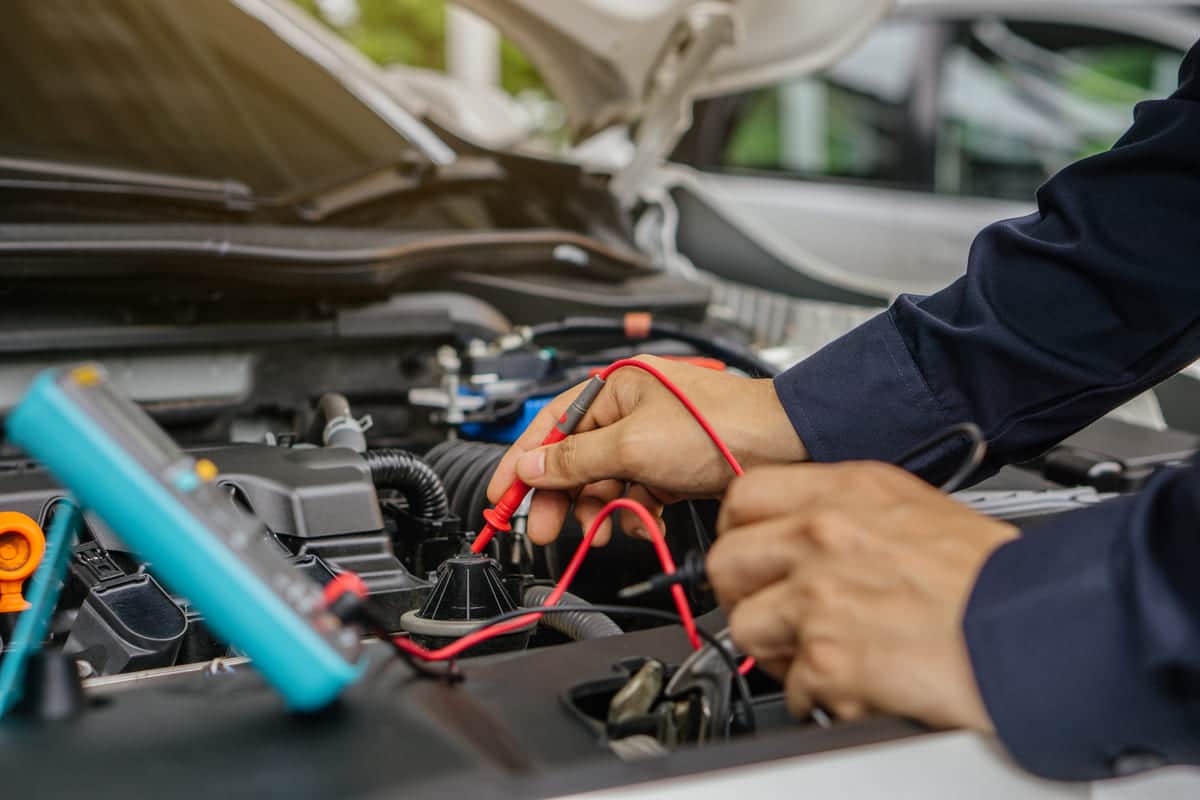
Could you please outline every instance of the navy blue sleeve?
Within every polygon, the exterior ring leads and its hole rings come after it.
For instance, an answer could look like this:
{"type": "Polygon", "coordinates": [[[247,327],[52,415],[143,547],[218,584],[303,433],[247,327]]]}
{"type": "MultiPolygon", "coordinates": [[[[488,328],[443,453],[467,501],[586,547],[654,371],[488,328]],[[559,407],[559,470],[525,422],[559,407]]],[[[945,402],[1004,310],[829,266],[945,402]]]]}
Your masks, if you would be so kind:
{"type": "MultiPolygon", "coordinates": [[[[975,421],[991,444],[986,470],[1033,456],[1200,357],[1200,44],[1184,61],[1180,90],[1169,99],[1139,105],[1133,126],[1111,151],[1068,167],[1039,190],[1037,214],[991,226],[974,243],[966,277],[928,298],[902,297],[890,310],[776,379],[776,387],[800,436],[815,460],[892,459],[953,423],[975,421]]],[[[1200,764],[1200,465],[1160,475],[1144,492],[1055,519],[996,550],[980,572],[962,623],[979,689],[1003,743],[1024,767],[1050,778],[1093,780],[1163,763],[1200,764]]],[[[962,444],[950,444],[918,468],[930,481],[945,478],[962,456],[962,444]]]]}
{"type": "Polygon", "coordinates": [[[964,629],[977,684],[1001,740],[1019,764],[1045,777],[1070,780],[1100,779],[1165,764],[1200,764],[1200,518],[1200,469],[1193,467],[1159,475],[1145,491],[1064,516],[1027,531],[992,554],[979,575],[964,617],[964,629]]]}
{"type": "MultiPolygon", "coordinates": [[[[953,423],[972,421],[981,426],[989,442],[989,458],[978,479],[1007,463],[1031,458],[1200,357],[1200,45],[1185,60],[1179,90],[1169,99],[1139,104],[1133,126],[1112,150],[1069,166],[1039,189],[1037,213],[989,226],[973,244],[965,277],[930,297],[902,296],[888,311],[776,378],[777,391],[814,460],[891,459],[953,423]]],[[[916,467],[930,481],[947,477],[962,456],[964,442],[951,442],[916,467]]]]}

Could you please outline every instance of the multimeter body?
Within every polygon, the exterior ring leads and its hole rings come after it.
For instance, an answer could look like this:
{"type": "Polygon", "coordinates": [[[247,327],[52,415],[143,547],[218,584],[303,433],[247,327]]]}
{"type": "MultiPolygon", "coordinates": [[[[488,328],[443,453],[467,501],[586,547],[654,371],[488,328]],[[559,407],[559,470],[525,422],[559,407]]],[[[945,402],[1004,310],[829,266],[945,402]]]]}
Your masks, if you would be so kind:
{"type": "Polygon", "coordinates": [[[216,635],[250,657],[257,670],[281,693],[290,708],[313,711],[328,704],[361,674],[359,634],[325,610],[321,587],[286,561],[261,522],[236,507],[225,490],[215,483],[215,466],[189,457],[136,404],[114,391],[99,366],[86,365],[68,370],[48,370],[37,377],[21,403],[7,416],[7,438],[45,466],[85,509],[100,517],[174,591],[190,600],[216,635]]]}

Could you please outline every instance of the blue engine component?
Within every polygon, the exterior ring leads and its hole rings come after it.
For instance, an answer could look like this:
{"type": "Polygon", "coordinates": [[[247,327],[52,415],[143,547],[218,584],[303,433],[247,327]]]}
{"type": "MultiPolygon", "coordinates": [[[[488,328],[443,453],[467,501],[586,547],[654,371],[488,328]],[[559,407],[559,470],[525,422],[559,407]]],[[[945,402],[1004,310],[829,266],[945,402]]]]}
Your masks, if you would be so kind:
{"type": "Polygon", "coordinates": [[[202,612],[215,635],[245,653],[294,710],[311,710],[326,706],[360,675],[358,634],[326,611],[320,586],[288,563],[275,548],[263,523],[236,508],[216,482],[217,466],[185,455],[137,405],[113,391],[100,367],[88,366],[43,372],[7,419],[7,438],[41,463],[73,494],[83,509],[92,511],[146,562],[160,579],[202,612]]]}
{"type": "Polygon", "coordinates": [[[461,426],[460,431],[465,438],[500,444],[511,444],[527,429],[539,412],[549,404],[553,398],[549,396],[531,398],[525,401],[517,418],[507,423],[468,423],[461,426]]]}

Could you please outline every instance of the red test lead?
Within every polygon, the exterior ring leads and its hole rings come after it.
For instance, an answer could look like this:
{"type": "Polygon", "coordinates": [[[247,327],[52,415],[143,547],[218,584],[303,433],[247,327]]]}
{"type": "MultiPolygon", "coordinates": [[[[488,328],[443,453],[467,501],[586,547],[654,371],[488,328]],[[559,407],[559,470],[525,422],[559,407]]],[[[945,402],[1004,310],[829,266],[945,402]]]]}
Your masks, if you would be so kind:
{"type": "MultiPolygon", "coordinates": [[[[511,531],[511,519],[532,488],[518,478],[509,487],[494,507],[483,512],[486,524],[472,544],[471,551],[478,554],[484,550],[497,532],[511,531]]],[[[573,432],[605,385],[605,376],[597,376],[592,378],[560,418],[540,445],[547,446],[560,442],[573,432]]]]}
{"type": "MultiPolygon", "coordinates": [[[[648,373],[679,400],[709,437],[736,475],[742,475],[743,471],[738,461],[700,411],[666,375],[650,364],[633,358],[617,360],[591,379],[544,439],[540,446],[556,444],[572,434],[603,388],[608,377],[621,368],[636,368],[648,373]]],[[[509,487],[494,508],[486,510],[483,514],[486,524],[471,546],[471,552],[481,553],[496,533],[511,531],[511,519],[532,488],[517,478],[509,487]]]]}
{"type": "MultiPolygon", "coordinates": [[[[676,397],[707,435],[736,475],[744,474],[741,465],[696,405],[661,371],[648,363],[631,358],[616,361],[591,378],[542,442],[541,447],[558,443],[574,432],[613,373],[622,368],[635,368],[648,373],[676,397]]],[[[626,499],[619,499],[608,504],[593,521],[571,563],[545,605],[554,606],[566,589],[586,554],[601,523],[608,515],[621,508],[634,512],[650,532],[655,549],[667,575],[673,575],[676,570],[665,541],[655,521],[641,505],[626,499]]],[[[511,530],[511,519],[532,489],[517,478],[505,492],[495,507],[483,513],[486,524],[472,544],[471,552],[482,553],[497,532],[511,530]]],[[[451,658],[478,643],[522,626],[539,617],[535,611],[528,616],[481,630],[437,651],[429,651],[403,639],[395,639],[396,646],[423,660],[442,660],[451,658]]],[[[692,646],[697,649],[700,644],[682,585],[674,584],[670,589],[692,646]]],[[[754,667],[754,659],[746,659],[739,670],[744,674],[754,667]]]]}

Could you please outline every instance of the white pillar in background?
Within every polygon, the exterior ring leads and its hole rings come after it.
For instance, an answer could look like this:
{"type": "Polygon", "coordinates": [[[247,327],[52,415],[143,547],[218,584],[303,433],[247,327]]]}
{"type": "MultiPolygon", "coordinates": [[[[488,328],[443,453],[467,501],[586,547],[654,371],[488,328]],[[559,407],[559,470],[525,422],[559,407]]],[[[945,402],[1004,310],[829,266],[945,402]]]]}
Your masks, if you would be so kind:
{"type": "Polygon", "coordinates": [[[500,37],[498,31],[489,23],[472,13],[453,4],[447,4],[446,33],[447,71],[451,77],[470,83],[492,86],[500,85],[500,37]]]}
{"type": "Polygon", "coordinates": [[[828,90],[820,80],[798,80],[786,83],[779,88],[780,159],[782,167],[810,174],[822,174],[828,169],[828,90]]]}

